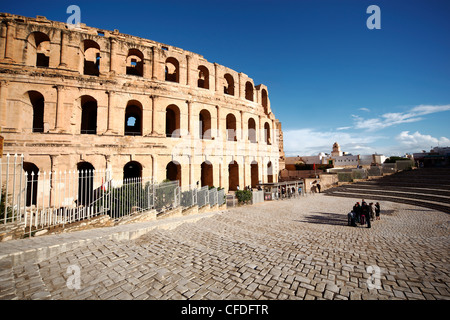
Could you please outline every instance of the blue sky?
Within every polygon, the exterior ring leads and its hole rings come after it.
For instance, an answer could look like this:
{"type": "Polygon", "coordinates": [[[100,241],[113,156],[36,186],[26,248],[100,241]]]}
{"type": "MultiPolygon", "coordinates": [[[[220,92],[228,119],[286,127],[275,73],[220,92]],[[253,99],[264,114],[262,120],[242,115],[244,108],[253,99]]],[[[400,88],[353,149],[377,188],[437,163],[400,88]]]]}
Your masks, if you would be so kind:
{"type": "Polygon", "coordinates": [[[43,15],[52,20],[65,21],[70,17],[66,10],[72,3],[81,7],[81,22],[89,26],[110,30],[114,30],[172,45],[201,54],[210,62],[216,62],[248,75],[258,84],[262,83],[268,86],[272,110],[282,123],[284,134],[284,147],[287,155],[312,155],[322,152],[331,152],[332,144],[336,141],[340,143],[342,150],[356,154],[382,153],[388,156],[416,152],[436,146],[450,146],[450,1],[424,0],[390,1],[370,0],[321,0],[271,1],[267,0],[153,1],[22,1],[0,3],[0,11],[29,16],[43,15]],[[369,5],[379,5],[381,12],[381,29],[369,30],[365,24],[371,14],[365,13],[369,5]]]}

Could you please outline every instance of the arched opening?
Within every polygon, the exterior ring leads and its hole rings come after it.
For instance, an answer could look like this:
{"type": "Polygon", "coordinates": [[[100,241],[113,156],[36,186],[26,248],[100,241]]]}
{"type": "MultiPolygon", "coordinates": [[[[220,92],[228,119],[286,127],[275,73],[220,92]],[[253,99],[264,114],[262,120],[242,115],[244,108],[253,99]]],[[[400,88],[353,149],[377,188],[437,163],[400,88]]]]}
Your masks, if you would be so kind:
{"type": "Polygon", "coordinates": [[[254,119],[253,118],[249,118],[248,123],[248,140],[253,143],[256,143],[256,123],[254,119]]]}
{"type": "Polygon", "coordinates": [[[165,66],[165,80],[167,81],[179,83],[179,64],[178,60],[172,57],[170,57],[166,59],[165,66]]]}
{"type": "Polygon", "coordinates": [[[267,165],[267,182],[269,183],[273,183],[273,166],[271,161],[269,161],[267,165]]]}
{"type": "Polygon", "coordinates": [[[87,162],[81,162],[77,164],[78,176],[78,197],[77,204],[87,206],[95,200],[93,192],[94,188],[93,184],[94,180],[94,171],[95,169],[91,163],[87,162]]]}
{"type": "Polygon", "coordinates": [[[97,124],[97,101],[93,97],[89,96],[81,96],[81,107],[82,111],[81,122],[81,127],[80,134],[96,134],[97,124]]]}
{"type": "Polygon", "coordinates": [[[271,134],[270,127],[269,123],[266,122],[264,125],[264,135],[266,144],[271,145],[271,134]]]}
{"type": "Polygon", "coordinates": [[[251,186],[252,188],[256,188],[259,182],[259,174],[258,163],[255,161],[254,160],[251,164],[251,186]]]}
{"type": "Polygon", "coordinates": [[[169,105],[166,109],[166,136],[169,137],[180,137],[180,112],[179,108],[175,105],[169,105]]]}
{"type": "Polygon", "coordinates": [[[142,135],[142,105],[137,101],[133,100],[128,102],[125,113],[125,127],[124,134],[127,136],[138,136],[142,135]]]}
{"type": "Polygon", "coordinates": [[[266,90],[264,89],[262,89],[262,105],[264,109],[264,113],[267,114],[268,114],[268,95],[266,90]]]}
{"type": "Polygon", "coordinates": [[[210,187],[214,185],[213,180],[213,165],[208,161],[206,161],[201,164],[201,187],[207,186],[211,186],[210,187]]]}
{"type": "Polygon", "coordinates": [[[209,89],[209,69],[204,66],[199,66],[198,69],[198,87],[200,88],[209,89]]]}
{"type": "Polygon", "coordinates": [[[199,135],[200,139],[211,139],[211,116],[209,111],[204,109],[200,112],[199,117],[199,135]]]}
{"type": "Polygon", "coordinates": [[[28,94],[29,99],[32,106],[33,111],[33,115],[32,132],[36,133],[40,133],[44,132],[44,109],[45,103],[44,98],[42,94],[36,91],[29,91],[28,94]]]}
{"type": "Polygon", "coordinates": [[[253,86],[251,82],[246,82],[245,89],[245,98],[250,101],[253,101],[253,86]]]}
{"type": "Polygon", "coordinates": [[[142,52],[140,50],[136,49],[130,49],[128,52],[126,63],[126,74],[129,75],[139,76],[141,77],[143,76],[144,56],[142,52]]]}
{"type": "Polygon", "coordinates": [[[226,84],[224,87],[224,94],[226,94],[234,96],[234,78],[229,74],[225,74],[224,79],[226,80],[226,84]]]}
{"type": "Polygon", "coordinates": [[[238,189],[239,183],[239,166],[237,162],[236,161],[232,161],[229,165],[228,167],[229,181],[229,191],[235,191],[238,189]]]}
{"type": "Polygon", "coordinates": [[[181,186],[181,166],[178,162],[170,161],[166,167],[166,179],[170,180],[171,181],[178,181],[180,186],[181,186]]]}
{"type": "Polygon", "coordinates": [[[38,178],[39,168],[33,163],[28,162],[24,162],[23,165],[23,170],[25,171],[26,175],[26,206],[30,206],[38,204],[37,203],[38,180],[38,178]]]}
{"type": "Polygon", "coordinates": [[[28,38],[28,53],[30,54],[30,58],[29,62],[37,67],[49,67],[50,55],[50,39],[48,35],[44,33],[40,32],[32,32],[28,38]]]}
{"type": "Polygon", "coordinates": [[[236,117],[232,114],[231,113],[227,115],[226,120],[226,127],[227,137],[227,141],[237,141],[236,130],[236,117]]]}
{"type": "Polygon", "coordinates": [[[91,40],[83,40],[84,66],[83,75],[99,76],[100,72],[100,61],[101,57],[100,54],[100,47],[95,41],[91,40]]]}
{"type": "Polygon", "coordinates": [[[142,178],[142,166],[139,162],[133,161],[131,161],[126,164],[123,169],[123,179],[124,181],[128,181],[131,179],[142,178]]]}

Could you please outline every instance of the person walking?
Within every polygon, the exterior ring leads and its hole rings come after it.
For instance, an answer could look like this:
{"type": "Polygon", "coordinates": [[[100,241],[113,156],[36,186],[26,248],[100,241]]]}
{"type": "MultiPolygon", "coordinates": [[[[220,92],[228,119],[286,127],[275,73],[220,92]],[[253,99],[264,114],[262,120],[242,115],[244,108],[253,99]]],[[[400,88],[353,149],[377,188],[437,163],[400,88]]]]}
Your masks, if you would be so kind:
{"type": "Polygon", "coordinates": [[[371,221],[373,221],[375,217],[373,205],[373,203],[369,203],[369,213],[371,221]]]}
{"type": "Polygon", "coordinates": [[[361,207],[358,201],[354,206],[352,211],[354,212],[354,217],[357,223],[358,222],[359,224],[360,220],[361,212],[361,207]]]}
{"type": "Polygon", "coordinates": [[[377,202],[375,205],[375,212],[376,220],[380,220],[380,204],[377,202]]]}

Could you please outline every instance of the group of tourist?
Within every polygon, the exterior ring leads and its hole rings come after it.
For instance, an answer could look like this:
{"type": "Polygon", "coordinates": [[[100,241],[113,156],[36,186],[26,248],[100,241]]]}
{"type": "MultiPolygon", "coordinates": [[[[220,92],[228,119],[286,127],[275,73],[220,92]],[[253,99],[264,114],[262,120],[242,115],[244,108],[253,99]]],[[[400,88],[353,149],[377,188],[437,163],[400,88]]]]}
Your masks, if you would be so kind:
{"type": "Polygon", "coordinates": [[[361,225],[366,225],[367,223],[367,228],[371,228],[371,221],[380,220],[380,205],[377,201],[375,204],[371,203],[367,204],[363,199],[361,203],[357,202],[353,207],[352,211],[348,213],[348,225],[356,227],[357,223],[361,225]]]}

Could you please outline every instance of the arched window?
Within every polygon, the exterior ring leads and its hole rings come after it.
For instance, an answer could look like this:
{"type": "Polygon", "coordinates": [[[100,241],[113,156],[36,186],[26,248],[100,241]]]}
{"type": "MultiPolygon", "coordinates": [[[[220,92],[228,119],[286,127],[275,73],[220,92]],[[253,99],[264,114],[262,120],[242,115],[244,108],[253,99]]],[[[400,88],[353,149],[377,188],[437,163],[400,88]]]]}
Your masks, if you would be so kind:
{"type": "Polygon", "coordinates": [[[100,58],[101,60],[100,51],[100,47],[95,41],[91,40],[83,40],[84,65],[84,69],[83,74],[86,75],[99,76],[100,72],[100,58]]]}
{"type": "Polygon", "coordinates": [[[258,164],[256,161],[252,161],[251,166],[251,184],[252,188],[256,188],[258,183],[259,183],[259,171],[258,164]]]}
{"type": "Polygon", "coordinates": [[[30,206],[38,204],[37,203],[38,180],[38,178],[39,168],[33,163],[28,162],[24,162],[23,165],[23,170],[25,171],[26,175],[26,206],[30,206]]]}
{"type": "Polygon", "coordinates": [[[264,135],[266,144],[271,145],[271,134],[270,127],[269,123],[266,122],[264,125],[264,135]]]}
{"type": "Polygon", "coordinates": [[[175,105],[169,105],[166,109],[166,136],[169,137],[180,137],[180,112],[179,108],[175,105]]]}
{"type": "Polygon", "coordinates": [[[266,90],[264,89],[262,89],[262,105],[264,109],[265,114],[268,114],[268,95],[266,90]]]}
{"type": "Polygon", "coordinates": [[[93,184],[94,180],[94,171],[95,169],[91,163],[87,162],[81,162],[77,164],[78,176],[78,195],[77,204],[86,206],[90,204],[94,201],[94,188],[93,184]]]}
{"type": "Polygon", "coordinates": [[[246,82],[245,89],[245,98],[250,101],[253,101],[253,86],[251,82],[246,82]]]}
{"type": "Polygon", "coordinates": [[[211,116],[209,111],[204,109],[200,112],[199,117],[199,135],[200,139],[211,139],[211,116]]]}
{"type": "Polygon", "coordinates": [[[81,129],[80,134],[97,134],[97,101],[93,97],[89,96],[81,96],[81,107],[82,111],[81,122],[81,129]]]}
{"type": "Polygon", "coordinates": [[[179,181],[179,185],[181,186],[181,166],[178,162],[170,161],[166,167],[166,179],[170,180],[171,181],[179,181]]]}
{"type": "Polygon", "coordinates": [[[50,53],[50,39],[48,35],[44,33],[40,32],[34,32],[29,35],[28,40],[28,46],[27,50],[30,57],[29,63],[34,65],[37,67],[49,67],[50,53]]]}
{"type": "Polygon", "coordinates": [[[199,66],[198,69],[198,87],[200,88],[209,89],[209,69],[204,66],[199,66]]]}
{"type": "Polygon", "coordinates": [[[235,191],[238,189],[239,183],[239,166],[237,162],[235,161],[230,162],[228,167],[229,181],[229,191],[235,191]]]}
{"type": "Polygon", "coordinates": [[[224,94],[226,94],[234,96],[234,81],[233,77],[229,74],[225,74],[224,79],[226,80],[226,84],[224,87],[224,94]]]}
{"type": "Polygon", "coordinates": [[[227,141],[237,141],[236,130],[236,117],[232,114],[231,113],[227,115],[226,120],[226,127],[227,137],[227,141]]]}
{"type": "Polygon", "coordinates": [[[141,77],[143,76],[144,56],[142,52],[140,50],[136,49],[130,49],[128,52],[126,70],[126,74],[129,75],[139,76],[141,77]]]}
{"type": "Polygon", "coordinates": [[[273,183],[273,168],[272,163],[270,160],[267,165],[267,182],[269,183],[273,183]]]}
{"type": "Polygon", "coordinates": [[[256,143],[256,124],[254,119],[253,118],[249,118],[248,123],[248,140],[253,143],[256,143]]]}
{"type": "Polygon", "coordinates": [[[123,180],[126,182],[131,180],[129,179],[142,178],[142,165],[138,162],[134,161],[130,161],[124,166],[123,171],[123,180]]]}
{"type": "Polygon", "coordinates": [[[207,186],[211,186],[210,187],[214,185],[213,180],[213,165],[208,161],[206,161],[201,164],[201,187],[207,186]]]}
{"type": "Polygon", "coordinates": [[[132,100],[128,102],[126,109],[125,116],[125,128],[124,133],[128,136],[138,136],[142,135],[142,105],[137,101],[132,100]]]}
{"type": "Polygon", "coordinates": [[[178,60],[172,57],[170,57],[166,59],[165,66],[165,80],[167,81],[179,83],[179,64],[178,60]]]}
{"type": "Polygon", "coordinates": [[[33,115],[32,132],[36,133],[40,133],[44,132],[44,107],[45,103],[44,98],[42,94],[36,91],[29,91],[28,94],[30,102],[32,106],[33,111],[33,115]]]}

